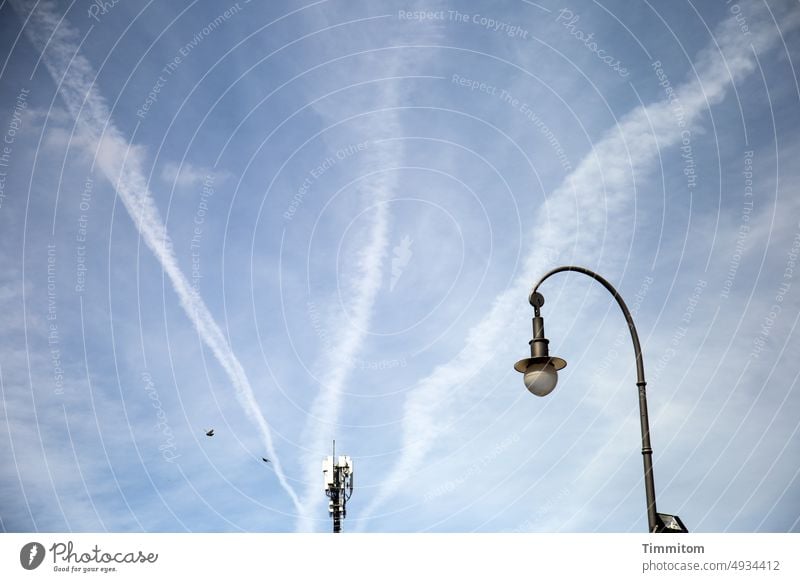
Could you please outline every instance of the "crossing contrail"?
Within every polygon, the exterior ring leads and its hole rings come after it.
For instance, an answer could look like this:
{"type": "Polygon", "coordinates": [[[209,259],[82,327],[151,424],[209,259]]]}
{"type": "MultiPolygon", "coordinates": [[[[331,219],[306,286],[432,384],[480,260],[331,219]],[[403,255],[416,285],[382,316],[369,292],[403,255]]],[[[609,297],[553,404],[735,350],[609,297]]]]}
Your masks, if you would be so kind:
{"type": "Polygon", "coordinates": [[[248,416],[258,428],[281,485],[291,498],[297,511],[302,512],[300,501],[285,476],[275,449],[269,425],[260,410],[245,371],[206,305],[179,267],[166,228],[149,190],[140,148],[129,142],[114,124],[107,103],[94,84],[96,74],[90,63],[79,51],[79,32],[58,13],[55,3],[26,0],[12,0],[11,4],[25,21],[25,33],[40,54],[62,98],[75,121],[80,145],[95,155],[97,166],[114,187],[143,240],[158,260],[170,281],[182,307],[202,340],[210,349],[229,377],[239,402],[248,416]]]}

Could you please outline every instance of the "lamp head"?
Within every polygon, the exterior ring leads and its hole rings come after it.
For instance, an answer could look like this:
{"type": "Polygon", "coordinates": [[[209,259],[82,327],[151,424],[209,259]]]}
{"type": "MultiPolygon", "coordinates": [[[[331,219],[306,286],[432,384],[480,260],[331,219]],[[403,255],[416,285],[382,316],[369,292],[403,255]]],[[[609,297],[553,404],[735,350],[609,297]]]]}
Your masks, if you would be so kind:
{"type": "Polygon", "coordinates": [[[515,363],[515,370],[524,374],[523,380],[528,391],[537,396],[543,397],[551,393],[557,384],[558,376],[557,372],[566,366],[566,361],[560,358],[545,356],[527,358],[515,363]]]}
{"type": "Polygon", "coordinates": [[[527,389],[536,396],[546,396],[554,389],[557,383],[557,372],[566,366],[566,361],[560,358],[549,356],[548,346],[549,342],[544,335],[544,323],[539,310],[544,304],[544,297],[534,289],[529,296],[529,303],[534,307],[533,330],[533,338],[530,342],[531,357],[518,361],[515,365],[515,370],[524,374],[524,382],[527,389]]]}

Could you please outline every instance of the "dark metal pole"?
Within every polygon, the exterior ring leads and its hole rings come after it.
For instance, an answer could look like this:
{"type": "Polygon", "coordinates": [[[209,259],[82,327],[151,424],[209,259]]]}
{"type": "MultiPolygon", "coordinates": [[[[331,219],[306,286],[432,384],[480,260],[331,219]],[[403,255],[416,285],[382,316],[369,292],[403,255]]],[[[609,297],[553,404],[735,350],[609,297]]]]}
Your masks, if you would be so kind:
{"type": "Polygon", "coordinates": [[[333,440],[333,475],[334,483],[331,498],[333,505],[333,533],[340,533],[341,529],[340,504],[340,476],[335,454],[335,440],[333,440]]]}
{"type": "Polygon", "coordinates": [[[538,315],[539,309],[534,300],[534,295],[541,284],[549,277],[560,272],[570,271],[584,274],[594,279],[604,286],[615,298],[624,315],[631,334],[635,354],[637,371],[637,380],[636,384],[638,388],[643,460],[648,522],[649,531],[654,534],[658,528],[658,522],[652,460],[652,454],[646,396],[646,385],[641,347],[635,326],[629,310],[619,293],[606,279],[586,268],[574,266],[562,266],[547,272],[533,287],[529,299],[538,315]]]}
{"type": "Polygon", "coordinates": [[[334,485],[335,489],[331,497],[333,504],[333,533],[340,533],[341,529],[341,520],[339,504],[339,500],[338,477],[334,477],[335,482],[334,485]]]}

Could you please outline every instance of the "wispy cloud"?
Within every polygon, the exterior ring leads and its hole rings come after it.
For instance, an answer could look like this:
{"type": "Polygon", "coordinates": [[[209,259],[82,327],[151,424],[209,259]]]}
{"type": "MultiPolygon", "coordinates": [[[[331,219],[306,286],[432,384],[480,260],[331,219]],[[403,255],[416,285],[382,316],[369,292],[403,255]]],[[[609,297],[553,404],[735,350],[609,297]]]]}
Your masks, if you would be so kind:
{"type": "MultiPolygon", "coordinates": [[[[549,196],[547,204],[547,217],[559,212],[562,217],[557,223],[547,222],[533,233],[531,249],[520,275],[508,289],[496,298],[488,314],[472,328],[464,346],[454,359],[437,367],[430,375],[418,382],[407,398],[404,408],[402,454],[365,511],[364,515],[371,516],[405,484],[408,477],[416,472],[448,422],[447,406],[453,385],[463,390],[498,354],[507,351],[507,331],[518,320],[520,309],[527,309],[524,299],[534,279],[547,269],[546,257],[552,253],[580,256],[582,262],[591,265],[600,259],[613,260],[597,241],[604,239],[606,224],[629,215],[629,208],[636,191],[636,182],[655,169],[660,149],[680,144],[685,131],[697,128],[701,117],[708,107],[721,101],[733,85],[756,68],[755,54],[769,49],[780,40],[768,9],[753,2],[740,3],[750,26],[750,34],[744,36],[736,20],[730,17],[715,29],[712,42],[701,52],[693,66],[693,75],[682,81],[672,80],[680,106],[680,119],[676,114],[675,101],[664,100],[636,108],[627,114],[596,143],[591,151],[549,196]],[[574,214],[574,219],[562,218],[565,213],[574,214]]],[[[795,9],[781,16],[781,28],[786,31],[797,27],[800,13],[795,9]]]]}
{"type": "Polygon", "coordinates": [[[300,511],[300,501],[286,478],[274,445],[270,428],[259,407],[244,369],[201,297],[194,291],[190,282],[181,270],[175,257],[169,236],[148,187],[142,149],[128,142],[119,129],[115,126],[106,102],[94,85],[96,74],[88,60],[79,53],[79,34],[66,19],[62,19],[54,2],[15,0],[11,3],[24,19],[29,18],[25,31],[32,44],[42,53],[44,62],[70,112],[76,120],[76,132],[85,137],[81,141],[82,146],[94,149],[95,163],[114,187],[144,241],[159,261],[170,281],[182,307],[205,343],[212,351],[231,381],[239,402],[260,433],[280,483],[300,511]]]}
{"type": "Polygon", "coordinates": [[[200,167],[185,161],[181,163],[169,162],[165,163],[161,171],[161,178],[169,184],[184,188],[195,186],[202,183],[210,175],[218,175],[218,172],[209,168],[200,167]]]}

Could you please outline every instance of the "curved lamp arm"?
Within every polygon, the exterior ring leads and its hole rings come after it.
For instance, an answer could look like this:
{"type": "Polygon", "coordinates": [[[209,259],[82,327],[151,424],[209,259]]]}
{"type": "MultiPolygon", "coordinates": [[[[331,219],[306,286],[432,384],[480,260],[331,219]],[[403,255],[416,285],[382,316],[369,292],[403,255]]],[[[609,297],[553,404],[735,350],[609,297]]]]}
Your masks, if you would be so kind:
{"type": "Polygon", "coordinates": [[[537,291],[540,285],[547,279],[553,275],[561,272],[570,271],[584,274],[596,280],[608,290],[613,295],[622,311],[630,331],[635,354],[637,371],[637,383],[645,383],[645,378],[642,354],[640,342],[638,336],[632,317],[628,308],[621,296],[611,283],[601,276],[590,270],[582,267],[574,266],[563,266],[554,269],[545,274],[533,287],[529,296],[529,301],[535,308],[538,311],[534,301],[534,295],[537,291]]]}
{"type": "Polygon", "coordinates": [[[541,296],[537,297],[538,287],[547,279],[553,275],[561,272],[570,271],[581,273],[593,278],[601,284],[614,296],[624,315],[631,334],[635,354],[637,371],[637,383],[639,398],[640,420],[645,483],[649,532],[655,532],[659,530],[659,519],[657,515],[652,460],[652,450],[651,446],[645,387],[646,385],[641,347],[636,329],[629,309],[616,289],[606,279],[586,268],[575,266],[563,266],[554,269],[545,274],[533,287],[529,296],[529,301],[534,307],[536,316],[539,316],[539,309],[542,304],[541,296]]]}

